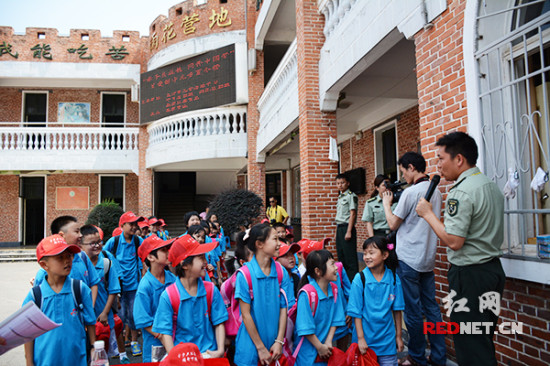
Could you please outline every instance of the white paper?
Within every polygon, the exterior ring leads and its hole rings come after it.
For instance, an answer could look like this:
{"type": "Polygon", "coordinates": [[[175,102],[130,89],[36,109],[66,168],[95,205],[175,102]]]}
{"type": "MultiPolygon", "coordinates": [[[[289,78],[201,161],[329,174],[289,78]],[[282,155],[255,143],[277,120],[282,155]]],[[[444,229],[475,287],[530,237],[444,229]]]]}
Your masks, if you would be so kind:
{"type": "Polygon", "coordinates": [[[338,148],[336,139],[332,137],[329,137],[329,160],[335,161],[339,161],[338,148]]]}
{"type": "Polygon", "coordinates": [[[62,325],[50,320],[36,305],[32,300],[9,317],[0,323],[0,336],[6,340],[6,345],[0,345],[0,356],[11,349],[26,343],[53,329],[62,325]]]}

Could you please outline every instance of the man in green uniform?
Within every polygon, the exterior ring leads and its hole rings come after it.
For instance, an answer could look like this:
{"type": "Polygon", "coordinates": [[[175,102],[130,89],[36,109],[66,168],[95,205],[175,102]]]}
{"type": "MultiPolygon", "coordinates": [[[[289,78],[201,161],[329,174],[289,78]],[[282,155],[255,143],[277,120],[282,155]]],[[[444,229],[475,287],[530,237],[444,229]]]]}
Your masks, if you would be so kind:
{"type": "Polygon", "coordinates": [[[457,181],[448,193],[443,224],[433,213],[430,203],[421,198],[416,209],[417,213],[429,223],[443,245],[447,246],[447,255],[451,266],[448,272],[450,318],[452,322],[491,322],[492,326],[488,328],[482,327],[482,334],[454,334],[454,341],[458,364],[472,366],[479,365],[488,366],[497,364],[493,339],[500,309],[500,299],[504,290],[505,276],[499,258],[501,245],[503,241],[504,197],[497,185],[479,171],[476,165],[478,154],[477,146],[473,138],[462,132],[453,132],[439,139],[436,143],[438,147],[438,169],[446,180],[457,181]],[[452,306],[462,299],[461,306],[452,306]]]}
{"type": "Polygon", "coordinates": [[[343,174],[338,174],[336,178],[337,186],[340,192],[337,204],[336,223],[337,227],[336,234],[336,243],[338,259],[342,262],[347,274],[350,279],[353,279],[358,270],[357,247],[357,241],[355,225],[357,216],[358,200],[357,195],[349,190],[350,183],[347,176],[343,174]]]}

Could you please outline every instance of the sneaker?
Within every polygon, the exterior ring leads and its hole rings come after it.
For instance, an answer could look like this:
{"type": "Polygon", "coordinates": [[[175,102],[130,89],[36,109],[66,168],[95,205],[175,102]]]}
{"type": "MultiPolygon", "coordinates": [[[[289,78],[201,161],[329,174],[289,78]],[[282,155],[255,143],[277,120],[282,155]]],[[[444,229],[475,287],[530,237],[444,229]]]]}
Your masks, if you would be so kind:
{"type": "Polygon", "coordinates": [[[132,354],[134,357],[142,355],[142,351],[140,346],[139,343],[135,342],[134,344],[133,341],[131,346],[132,354]]]}
{"type": "Polygon", "coordinates": [[[130,364],[130,361],[128,357],[121,357],[120,362],[120,364],[130,364]]]}

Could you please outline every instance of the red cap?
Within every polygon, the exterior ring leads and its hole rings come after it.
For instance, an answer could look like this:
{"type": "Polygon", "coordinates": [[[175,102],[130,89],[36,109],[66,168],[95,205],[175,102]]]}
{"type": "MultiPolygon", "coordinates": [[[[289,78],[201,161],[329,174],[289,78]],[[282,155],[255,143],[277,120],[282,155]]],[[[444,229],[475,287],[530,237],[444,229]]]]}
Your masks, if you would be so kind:
{"type": "Polygon", "coordinates": [[[190,256],[194,256],[206,253],[214,249],[218,246],[218,242],[214,242],[205,244],[201,244],[197,241],[191,236],[191,235],[187,234],[183,236],[176,239],[170,249],[168,258],[172,265],[174,267],[190,256]]]}
{"type": "Polygon", "coordinates": [[[197,345],[192,343],[180,343],[171,349],[168,355],[160,364],[160,366],[178,366],[182,365],[191,366],[204,366],[204,361],[200,351],[197,345]]]}
{"type": "Polygon", "coordinates": [[[165,222],[161,217],[159,220],[159,221],[161,224],[161,226],[167,226],[165,222]]]}
{"type": "Polygon", "coordinates": [[[122,234],[123,232],[122,228],[120,227],[118,227],[114,229],[112,233],[112,237],[118,236],[122,234]]]}
{"type": "Polygon", "coordinates": [[[59,254],[67,250],[74,254],[80,252],[80,248],[76,245],[68,245],[63,237],[57,234],[50,236],[45,238],[41,240],[36,249],[37,261],[39,261],[45,256],[54,256],[59,254]]]}
{"type": "Polygon", "coordinates": [[[148,220],[146,219],[143,220],[138,222],[138,225],[140,229],[144,228],[145,227],[149,227],[150,224],[148,220]]]}
{"type": "Polygon", "coordinates": [[[262,224],[271,222],[266,218],[262,219],[261,222],[262,224]]]}
{"type": "Polygon", "coordinates": [[[307,239],[303,239],[298,242],[301,248],[300,252],[301,252],[305,260],[307,257],[307,255],[313,251],[318,250],[324,249],[325,245],[329,244],[327,243],[332,239],[328,238],[326,238],[321,241],[315,241],[307,239]]]}
{"type": "Polygon", "coordinates": [[[103,240],[104,236],[104,232],[103,231],[100,227],[93,225],[97,230],[99,234],[101,240],[103,240]]]}
{"type": "Polygon", "coordinates": [[[279,255],[277,258],[279,258],[285,256],[289,251],[294,254],[295,253],[296,253],[301,249],[299,244],[295,243],[290,244],[292,245],[280,244],[279,255]]]}
{"type": "Polygon", "coordinates": [[[159,220],[156,218],[154,217],[149,220],[149,225],[152,226],[158,224],[159,224],[159,220]]]}
{"type": "Polygon", "coordinates": [[[139,217],[134,214],[133,212],[129,211],[121,215],[120,219],[119,220],[119,226],[121,227],[126,223],[130,223],[137,222],[145,220],[145,218],[140,216],[139,217]]]}
{"type": "Polygon", "coordinates": [[[155,250],[172,244],[176,239],[167,240],[167,241],[161,239],[157,235],[153,234],[144,240],[138,249],[138,255],[144,262],[149,253],[155,250]]]}

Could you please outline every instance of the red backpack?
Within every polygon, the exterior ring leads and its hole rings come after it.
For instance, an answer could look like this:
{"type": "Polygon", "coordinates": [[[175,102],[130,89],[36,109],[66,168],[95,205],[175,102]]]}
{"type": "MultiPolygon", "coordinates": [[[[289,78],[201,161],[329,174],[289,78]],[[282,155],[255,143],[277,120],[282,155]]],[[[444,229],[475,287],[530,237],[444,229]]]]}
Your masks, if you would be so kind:
{"type": "MultiPolygon", "coordinates": [[[[283,347],[283,353],[286,357],[289,366],[293,366],[302,345],[305,337],[301,337],[293,353],[293,334],[296,322],[297,312],[298,298],[301,292],[305,292],[307,294],[311,310],[312,310],[312,315],[315,316],[319,299],[317,292],[314,286],[308,283],[299,290],[295,304],[289,309],[288,314],[287,325],[285,335],[285,343],[283,347]]],[[[338,293],[338,288],[337,284],[330,282],[335,304],[337,303],[338,293]]]]}
{"type": "MultiPolygon", "coordinates": [[[[225,305],[228,311],[229,318],[225,323],[226,336],[231,337],[235,337],[242,322],[242,317],[240,312],[239,301],[234,297],[237,272],[236,272],[227,280],[221,286],[220,291],[225,305]]],[[[252,280],[250,270],[246,265],[237,270],[242,273],[244,276],[248,285],[251,301],[254,297],[252,285],[252,280]]],[[[279,286],[281,286],[283,278],[283,269],[279,262],[275,262],[279,286]]],[[[286,298],[286,295],[282,289],[281,290],[286,298]]]]}
{"type": "MultiPolygon", "coordinates": [[[[177,281],[166,288],[172,307],[173,311],[173,329],[172,336],[175,343],[175,337],[177,325],[177,320],[179,308],[180,302],[181,304],[179,290],[177,287],[177,281]]],[[[208,316],[210,318],[211,314],[212,300],[213,300],[214,284],[211,282],[203,281],[204,286],[206,291],[206,295],[208,316]]]]}

